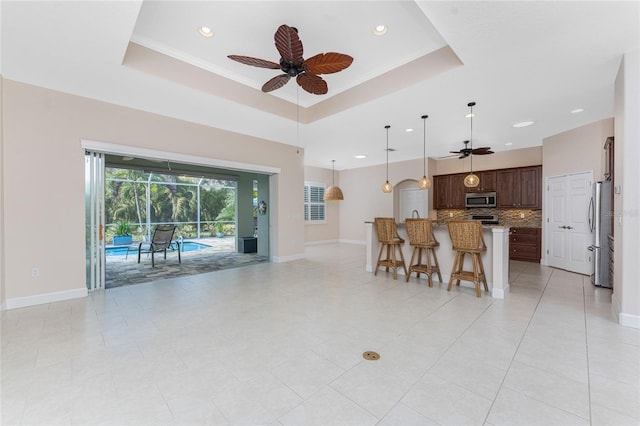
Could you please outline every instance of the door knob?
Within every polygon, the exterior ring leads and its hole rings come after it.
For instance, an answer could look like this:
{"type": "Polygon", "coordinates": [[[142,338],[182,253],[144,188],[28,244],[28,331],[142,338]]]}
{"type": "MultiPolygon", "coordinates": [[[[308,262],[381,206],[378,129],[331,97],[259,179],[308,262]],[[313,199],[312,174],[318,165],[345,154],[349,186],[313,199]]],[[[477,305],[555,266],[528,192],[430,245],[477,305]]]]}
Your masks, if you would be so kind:
{"type": "Polygon", "coordinates": [[[564,227],[567,229],[573,229],[573,227],[569,226],[564,227]]]}

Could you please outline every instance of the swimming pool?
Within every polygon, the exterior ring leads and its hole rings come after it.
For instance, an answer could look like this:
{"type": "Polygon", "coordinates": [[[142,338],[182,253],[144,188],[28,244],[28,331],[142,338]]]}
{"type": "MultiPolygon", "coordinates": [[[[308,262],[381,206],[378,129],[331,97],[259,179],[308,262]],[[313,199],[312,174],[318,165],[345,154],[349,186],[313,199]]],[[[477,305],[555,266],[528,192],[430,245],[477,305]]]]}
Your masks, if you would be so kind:
{"type": "MultiPolygon", "coordinates": [[[[181,252],[185,252],[201,250],[207,248],[211,247],[210,245],[189,241],[183,241],[180,248],[181,252]]],[[[127,254],[127,246],[117,246],[113,247],[106,247],[106,256],[123,256],[127,254]]],[[[129,249],[129,254],[137,253],[137,243],[134,249],[129,249]]]]}

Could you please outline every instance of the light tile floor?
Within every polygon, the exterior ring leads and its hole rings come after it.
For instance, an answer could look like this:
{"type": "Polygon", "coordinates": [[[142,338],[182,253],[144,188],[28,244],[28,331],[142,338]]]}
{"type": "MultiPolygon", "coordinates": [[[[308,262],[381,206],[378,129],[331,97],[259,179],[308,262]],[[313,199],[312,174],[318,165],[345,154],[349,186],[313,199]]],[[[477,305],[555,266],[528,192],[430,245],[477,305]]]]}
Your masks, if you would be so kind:
{"type": "Polygon", "coordinates": [[[265,425],[549,425],[553,424],[634,425],[640,424],[640,330],[617,326],[611,313],[610,290],[593,288],[587,277],[519,261],[511,263],[511,291],[506,300],[475,298],[473,289],[461,287],[448,292],[439,282],[429,289],[424,280],[394,281],[390,273],[372,274],[364,271],[365,249],[361,246],[337,244],[308,247],[305,259],[281,264],[263,264],[95,292],[87,298],[2,312],[1,424],[92,425],[198,425],[202,424],[265,425]],[[361,355],[369,349],[381,353],[380,361],[365,361],[361,355]]]}

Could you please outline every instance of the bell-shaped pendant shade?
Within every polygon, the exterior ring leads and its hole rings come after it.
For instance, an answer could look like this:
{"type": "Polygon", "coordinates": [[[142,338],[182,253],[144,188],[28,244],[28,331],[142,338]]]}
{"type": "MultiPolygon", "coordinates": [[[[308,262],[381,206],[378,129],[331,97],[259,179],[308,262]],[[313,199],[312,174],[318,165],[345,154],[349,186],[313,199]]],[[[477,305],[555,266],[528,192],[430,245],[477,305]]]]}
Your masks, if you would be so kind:
{"type": "Polygon", "coordinates": [[[332,185],[325,190],[323,198],[324,201],[339,201],[344,200],[343,192],[339,187],[335,185],[335,160],[332,160],[332,185]]]}
{"type": "Polygon", "coordinates": [[[325,190],[324,197],[324,201],[339,201],[344,200],[344,197],[341,189],[337,186],[330,186],[325,190]]]}

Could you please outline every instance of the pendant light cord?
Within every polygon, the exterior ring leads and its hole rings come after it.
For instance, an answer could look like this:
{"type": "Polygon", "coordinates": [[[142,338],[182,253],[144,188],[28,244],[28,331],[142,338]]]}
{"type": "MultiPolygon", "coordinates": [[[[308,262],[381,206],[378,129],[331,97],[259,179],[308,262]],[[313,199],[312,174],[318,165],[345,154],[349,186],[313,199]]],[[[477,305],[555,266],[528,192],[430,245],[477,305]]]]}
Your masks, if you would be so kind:
{"type": "Polygon", "coordinates": [[[389,131],[390,125],[385,126],[385,127],[387,131],[386,140],[386,182],[388,182],[388,157],[389,149],[388,145],[389,135],[389,131]]]}
{"type": "Polygon", "coordinates": [[[332,160],[332,186],[335,186],[335,160],[332,160]]]}
{"type": "Polygon", "coordinates": [[[470,126],[470,150],[471,148],[470,157],[470,164],[471,174],[473,174],[473,144],[472,140],[473,128],[473,105],[470,105],[470,121],[471,119],[470,126]]]}
{"type": "Polygon", "coordinates": [[[423,123],[423,176],[426,176],[426,118],[428,118],[428,115],[424,115],[423,117],[422,115],[423,123]]]}

